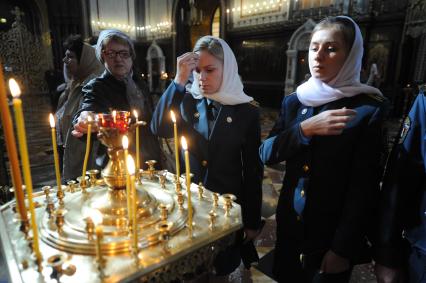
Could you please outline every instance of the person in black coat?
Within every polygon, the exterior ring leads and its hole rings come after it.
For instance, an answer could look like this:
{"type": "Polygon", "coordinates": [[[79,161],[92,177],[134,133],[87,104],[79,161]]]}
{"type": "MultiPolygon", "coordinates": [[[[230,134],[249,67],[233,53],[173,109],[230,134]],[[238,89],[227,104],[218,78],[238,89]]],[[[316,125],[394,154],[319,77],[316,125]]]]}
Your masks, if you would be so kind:
{"type": "MultiPolygon", "coordinates": [[[[116,30],[103,30],[99,37],[96,48],[96,55],[100,61],[104,64],[106,70],[102,75],[92,80],[83,87],[83,101],[73,120],[74,128],[73,135],[77,137],[82,137],[87,131],[87,116],[91,113],[110,113],[114,110],[121,111],[130,111],[137,110],[140,119],[149,123],[153,112],[150,108],[149,95],[146,90],[133,75],[132,68],[135,57],[135,53],[132,41],[129,37],[120,31],[116,30]]],[[[145,166],[143,161],[153,159],[159,161],[158,165],[160,168],[162,163],[160,146],[157,138],[152,133],[148,125],[140,128],[141,151],[140,149],[141,166],[145,166]]],[[[107,162],[106,148],[101,145],[96,156],[96,164],[101,167],[105,166],[107,162]]],[[[93,132],[98,131],[94,127],[93,132]]]]}
{"type": "MultiPolygon", "coordinates": [[[[163,137],[169,138],[173,137],[173,124],[170,117],[170,110],[177,114],[177,121],[180,135],[185,136],[188,141],[191,169],[194,183],[202,182],[207,189],[221,194],[228,193],[236,195],[237,202],[241,204],[245,236],[244,242],[249,243],[257,236],[261,223],[261,214],[263,166],[257,153],[260,142],[260,128],[258,107],[251,97],[247,96],[243,91],[243,86],[238,75],[238,68],[234,54],[225,41],[216,37],[206,36],[198,40],[194,48],[194,52],[188,52],[177,58],[177,74],[175,79],[163,94],[154,112],[151,126],[153,133],[163,137]],[[193,84],[184,88],[193,72],[193,84]]],[[[215,263],[216,275],[224,275],[233,271],[241,262],[240,251],[246,254],[246,250],[241,250],[241,245],[235,245],[219,255],[215,263]]],[[[254,245],[242,245],[253,250],[254,245]]]]}
{"type": "Polygon", "coordinates": [[[426,282],[426,157],[426,85],[424,85],[414,102],[408,115],[405,119],[400,130],[400,135],[396,140],[387,164],[381,194],[379,214],[379,224],[376,229],[377,238],[374,243],[376,264],[375,269],[378,282],[408,282],[413,283],[426,282]]]}
{"type": "Polygon", "coordinates": [[[282,103],[280,118],[260,148],[260,155],[263,162],[268,165],[286,161],[286,171],[276,213],[277,235],[273,273],[278,282],[349,282],[352,265],[368,260],[367,237],[379,189],[379,182],[382,168],[381,157],[383,150],[382,126],[385,100],[378,89],[360,83],[359,78],[363,48],[362,38],[359,28],[349,17],[340,16],[325,19],[313,29],[309,50],[309,64],[312,77],[298,88],[296,92],[285,97],[282,103]]]}

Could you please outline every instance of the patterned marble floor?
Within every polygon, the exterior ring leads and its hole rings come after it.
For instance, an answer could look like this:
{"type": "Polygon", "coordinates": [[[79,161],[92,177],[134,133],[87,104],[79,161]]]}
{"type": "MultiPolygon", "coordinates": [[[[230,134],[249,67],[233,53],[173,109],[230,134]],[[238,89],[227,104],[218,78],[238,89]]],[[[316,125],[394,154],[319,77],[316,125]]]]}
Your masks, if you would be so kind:
{"type": "MultiPolygon", "coordinates": [[[[26,104],[26,116],[29,148],[32,167],[32,175],[36,190],[47,184],[54,184],[54,174],[52,152],[50,141],[50,130],[47,117],[49,107],[45,98],[41,97],[40,99],[33,99],[26,104]]],[[[275,210],[281,186],[281,182],[284,174],[285,166],[282,164],[273,168],[269,167],[265,167],[265,174],[263,182],[263,198],[262,215],[266,222],[265,226],[261,234],[255,242],[256,247],[261,258],[273,249],[275,241],[275,210]]],[[[274,282],[272,279],[255,268],[247,272],[242,265],[234,272],[227,277],[217,278],[211,281],[218,282],[256,282],[261,283],[274,282]]],[[[370,265],[364,265],[355,267],[352,277],[351,283],[365,283],[376,282],[370,265]]],[[[265,138],[268,134],[278,116],[278,111],[276,110],[261,108],[261,115],[262,138],[265,138]]],[[[3,260],[0,257],[0,282],[7,282],[3,260]]],[[[391,121],[388,123],[390,129],[389,136],[394,136],[397,130],[398,121],[391,121]]]]}

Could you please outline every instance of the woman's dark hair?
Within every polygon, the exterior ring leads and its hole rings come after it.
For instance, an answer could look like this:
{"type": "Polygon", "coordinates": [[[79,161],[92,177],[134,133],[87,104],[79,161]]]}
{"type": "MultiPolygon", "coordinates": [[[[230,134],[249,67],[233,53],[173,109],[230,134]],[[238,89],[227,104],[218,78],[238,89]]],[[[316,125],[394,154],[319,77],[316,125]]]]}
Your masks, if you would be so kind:
{"type": "Polygon", "coordinates": [[[83,44],[83,40],[82,36],[77,34],[77,35],[69,35],[63,44],[64,48],[73,52],[76,54],[78,62],[80,62],[80,60],[82,52],[83,44]]]}
{"type": "Polygon", "coordinates": [[[353,24],[349,19],[342,17],[327,17],[324,19],[315,26],[312,32],[312,35],[317,31],[325,29],[334,29],[342,32],[343,38],[348,50],[349,53],[355,39],[355,29],[353,24]]]}

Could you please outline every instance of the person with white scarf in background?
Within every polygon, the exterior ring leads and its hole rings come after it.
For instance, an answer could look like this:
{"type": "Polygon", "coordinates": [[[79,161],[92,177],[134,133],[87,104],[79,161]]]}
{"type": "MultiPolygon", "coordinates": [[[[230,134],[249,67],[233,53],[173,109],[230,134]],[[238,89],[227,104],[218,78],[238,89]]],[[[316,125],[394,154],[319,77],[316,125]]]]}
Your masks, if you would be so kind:
{"type": "Polygon", "coordinates": [[[64,181],[74,179],[81,174],[83,164],[84,154],[86,144],[80,140],[73,137],[71,133],[73,129],[72,124],[72,120],[80,105],[83,98],[81,91],[84,85],[92,79],[102,73],[104,69],[101,63],[97,60],[94,47],[82,41],[81,35],[70,35],[64,43],[66,50],[63,60],[64,64],[64,76],[66,80],[66,86],[64,91],[59,98],[58,109],[55,114],[57,121],[56,126],[58,150],[60,158],[60,164],[62,164],[62,174],[64,181]],[[76,155],[79,151],[81,155],[76,155]]]}
{"type": "Polygon", "coordinates": [[[309,50],[309,66],[312,77],[297,88],[296,92],[284,98],[279,119],[266,140],[262,144],[259,152],[263,163],[269,166],[286,160],[286,172],[278,203],[276,218],[277,224],[277,238],[274,256],[273,274],[278,282],[349,282],[353,265],[372,260],[366,239],[374,220],[373,216],[379,190],[379,184],[383,167],[382,158],[384,146],[382,129],[386,100],[378,89],[359,83],[363,51],[363,40],[359,27],[351,18],[344,16],[326,18],[317,24],[312,33],[309,50]]]}
{"type": "MultiPolygon", "coordinates": [[[[219,254],[215,261],[215,275],[225,276],[238,267],[241,261],[241,256],[247,268],[257,257],[252,241],[258,234],[261,224],[261,214],[263,166],[257,153],[260,142],[260,124],[258,107],[253,98],[246,95],[243,90],[243,85],[239,76],[237,63],[234,54],[226,42],[219,38],[211,36],[205,36],[198,40],[192,52],[188,52],[177,58],[177,70],[175,79],[162,96],[154,112],[151,126],[153,133],[163,137],[169,138],[173,137],[173,125],[169,111],[173,110],[177,117],[177,124],[180,136],[185,136],[188,142],[191,170],[194,175],[193,182],[197,183],[201,182],[207,189],[221,194],[230,193],[236,195],[237,202],[241,204],[242,210],[244,229],[240,234],[235,245],[228,248],[219,254]],[[192,85],[185,89],[191,74],[193,75],[192,85]]],[[[182,172],[184,168],[183,156],[180,152],[182,172]]]]}

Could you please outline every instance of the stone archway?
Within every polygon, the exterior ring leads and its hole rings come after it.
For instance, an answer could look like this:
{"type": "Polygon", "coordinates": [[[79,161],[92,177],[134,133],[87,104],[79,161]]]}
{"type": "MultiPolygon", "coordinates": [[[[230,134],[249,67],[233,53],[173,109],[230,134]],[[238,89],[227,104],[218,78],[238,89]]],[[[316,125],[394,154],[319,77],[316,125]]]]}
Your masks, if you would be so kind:
{"type": "Polygon", "coordinates": [[[310,36],[312,31],[316,24],[312,19],[308,19],[305,23],[294,32],[290,39],[286,53],[287,57],[287,71],[285,85],[285,96],[291,93],[295,90],[297,82],[298,62],[298,55],[300,51],[308,51],[309,47],[310,36]]]}
{"type": "Polygon", "coordinates": [[[165,73],[165,57],[162,50],[158,45],[154,39],[153,41],[149,48],[148,48],[146,60],[147,60],[148,72],[148,83],[150,92],[155,93],[162,93],[165,85],[165,81],[161,78],[163,73],[165,73]]]}

